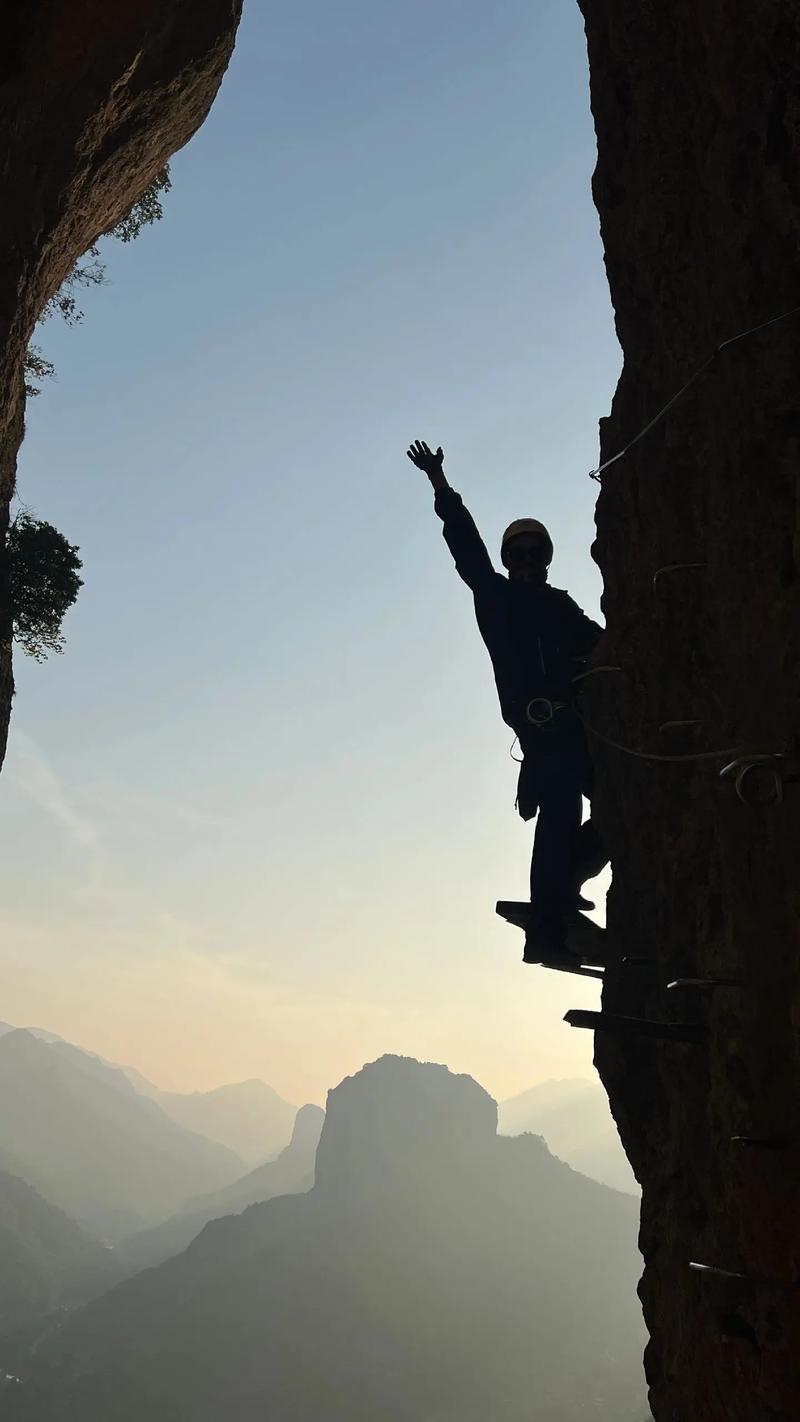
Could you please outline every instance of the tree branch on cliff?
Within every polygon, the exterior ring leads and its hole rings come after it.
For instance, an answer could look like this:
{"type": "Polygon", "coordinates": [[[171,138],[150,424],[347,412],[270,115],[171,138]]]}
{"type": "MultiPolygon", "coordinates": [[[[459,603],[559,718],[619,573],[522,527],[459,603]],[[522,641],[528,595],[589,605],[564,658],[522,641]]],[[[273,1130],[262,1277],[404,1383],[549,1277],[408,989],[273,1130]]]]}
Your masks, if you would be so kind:
{"type": "MultiPolygon", "coordinates": [[[[79,304],[80,289],[103,284],[106,279],[106,265],[101,259],[98,243],[93,243],[84,255],[74,266],[58,290],[45,305],[40,318],[40,323],[58,315],[71,327],[83,320],[84,313],[79,304]]],[[[103,234],[125,243],[135,240],[145,228],[160,220],[163,215],[162,195],[171,189],[170,164],[165,164],[116,225],[103,234]]],[[[38,346],[30,345],[24,360],[25,393],[32,398],[42,392],[37,381],[54,376],[55,367],[43,354],[38,346]]]]}

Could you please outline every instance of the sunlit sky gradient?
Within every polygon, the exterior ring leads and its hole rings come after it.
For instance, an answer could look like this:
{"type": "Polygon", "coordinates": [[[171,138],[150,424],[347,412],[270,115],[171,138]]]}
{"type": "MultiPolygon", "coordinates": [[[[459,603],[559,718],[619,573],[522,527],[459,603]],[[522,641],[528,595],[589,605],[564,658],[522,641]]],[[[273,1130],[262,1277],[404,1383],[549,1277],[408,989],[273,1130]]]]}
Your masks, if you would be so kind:
{"type": "Polygon", "coordinates": [[[584,41],[577,6],[558,0],[432,0],[248,3],[234,59],[208,123],[174,162],[164,221],[131,246],[108,246],[109,285],[87,295],[85,324],[73,331],[50,321],[39,338],[59,373],[30,408],[19,478],[21,500],[81,545],[86,584],[66,623],[67,653],[40,667],[19,655],[10,753],[0,782],[3,1019],[49,1028],[180,1090],[261,1075],[292,1101],[322,1100],[327,1087],[385,1050],[447,1062],[503,1097],[545,1078],[591,1073],[591,1037],[561,1023],[567,1007],[595,1005],[596,986],[521,965],[522,937],[494,916],[497,897],[525,897],[531,832],[514,814],[515,770],[468,592],[453,572],[426,482],[403,454],[412,436],[444,444],[449,479],[466,497],[493,551],[508,520],[531,513],[550,525],[557,551],[551,577],[597,616],[600,578],[590,558],[598,418],[608,410],[619,364],[590,184],[594,153],[584,41]]]}

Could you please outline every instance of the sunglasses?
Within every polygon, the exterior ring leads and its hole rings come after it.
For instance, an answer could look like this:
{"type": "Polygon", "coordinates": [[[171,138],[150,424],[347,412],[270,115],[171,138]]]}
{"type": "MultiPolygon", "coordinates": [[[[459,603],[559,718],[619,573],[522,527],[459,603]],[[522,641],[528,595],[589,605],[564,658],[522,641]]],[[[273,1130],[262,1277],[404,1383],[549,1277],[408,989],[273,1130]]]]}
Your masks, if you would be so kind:
{"type": "Polygon", "coordinates": [[[503,552],[503,558],[507,563],[520,565],[524,563],[541,561],[547,554],[547,544],[543,540],[534,544],[523,546],[516,546],[513,542],[507,545],[503,552]]]}

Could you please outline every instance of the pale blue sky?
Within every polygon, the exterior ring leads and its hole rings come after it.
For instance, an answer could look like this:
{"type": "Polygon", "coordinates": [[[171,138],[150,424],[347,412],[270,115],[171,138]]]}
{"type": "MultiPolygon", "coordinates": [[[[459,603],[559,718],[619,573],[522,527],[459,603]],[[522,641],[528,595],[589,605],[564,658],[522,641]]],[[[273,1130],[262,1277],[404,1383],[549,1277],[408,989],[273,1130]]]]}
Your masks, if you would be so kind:
{"type": "Polygon", "coordinates": [[[18,480],[22,500],[81,546],[86,584],[66,623],[67,653],[39,667],[18,655],[12,741],[0,792],[7,850],[0,875],[8,1019],[43,1025],[182,1088],[258,1073],[294,1100],[312,1097],[385,1049],[447,1061],[503,1096],[540,1078],[589,1072],[591,1040],[560,1024],[566,1007],[594,1003],[596,988],[520,966],[521,940],[493,914],[495,898],[525,895],[530,830],[513,813],[515,771],[469,596],[449,562],[427,484],[403,454],[413,436],[445,445],[447,473],[474,512],[493,552],[508,520],[531,513],[549,524],[557,550],[551,576],[596,616],[600,578],[591,560],[598,418],[608,410],[619,364],[590,184],[594,155],[584,40],[577,6],[558,0],[436,0],[248,3],[233,62],[205,127],[176,159],[163,221],[134,244],[108,246],[109,284],[87,295],[85,324],[71,331],[50,321],[39,340],[59,371],[30,409],[18,480]]]}

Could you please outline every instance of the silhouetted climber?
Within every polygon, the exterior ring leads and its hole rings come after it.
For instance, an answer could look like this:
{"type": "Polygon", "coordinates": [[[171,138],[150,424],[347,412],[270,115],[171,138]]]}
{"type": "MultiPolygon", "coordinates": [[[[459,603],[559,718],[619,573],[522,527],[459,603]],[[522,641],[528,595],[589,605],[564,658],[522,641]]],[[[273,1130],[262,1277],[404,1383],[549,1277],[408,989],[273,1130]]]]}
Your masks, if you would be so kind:
{"type": "Polygon", "coordinates": [[[482,538],[460,495],[450,487],[444,473],[442,447],[433,452],[419,439],[407,450],[408,458],[427,475],[435,492],[434,504],[458,573],[473,593],[478,625],[492,662],[503,718],[518,736],[523,757],[518,781],[517,808],[524,821],[538,815],[531,871],[531,912],[526,931],[524,962],[573,961],[581,955],[568,951],[568,919],[580,907],[589,907],[580,897],[580,885],[599,871],[608,860],[591,819],[581,826],[582,795],[591,796],[592,772],[583,726],[575,706],[575,680],[602,631],[565,592],[546,582],[554,548],[546,528],[535,519],[518,519],[504,531],[500,555],[508,577],[495,571],[482,538]]]}

